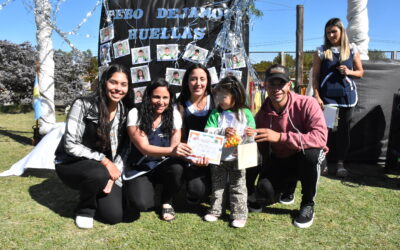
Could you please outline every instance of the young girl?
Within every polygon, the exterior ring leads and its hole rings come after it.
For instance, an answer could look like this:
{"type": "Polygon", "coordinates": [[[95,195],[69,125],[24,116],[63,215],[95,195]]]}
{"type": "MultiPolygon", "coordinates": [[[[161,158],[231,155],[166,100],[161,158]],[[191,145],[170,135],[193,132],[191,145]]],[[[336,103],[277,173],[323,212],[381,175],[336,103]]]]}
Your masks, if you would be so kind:
{"type": "MultiPolygon", "coordinates": [[[[231,147],[227,148],[225,146],[222,151],[221,161],[220,165],[211,165],[212,194],[211,195],[211,207],[208,214],[203,219],[209,222],[215,221],[221,216],[223,208],[223,204],[224,189],[229,178],[230,209],[231,211],[232,227],[241,228],[245,226],[248,212],[247,205],[247,192],[245,174],[245,170],[238,170],[237,165],[237,147],[231,147]]],[[[255,126],[255,122],[251,112],[246,106],[245,101],[245,92],[244,88],[237,78],[233,76],[229,76],[222,79],[215,88],[216,99],[219,106],[212,111],[205,127],[205,132],[216,134],[224,135],[228,138],[235,136],[252,136],[255,126]]]]}

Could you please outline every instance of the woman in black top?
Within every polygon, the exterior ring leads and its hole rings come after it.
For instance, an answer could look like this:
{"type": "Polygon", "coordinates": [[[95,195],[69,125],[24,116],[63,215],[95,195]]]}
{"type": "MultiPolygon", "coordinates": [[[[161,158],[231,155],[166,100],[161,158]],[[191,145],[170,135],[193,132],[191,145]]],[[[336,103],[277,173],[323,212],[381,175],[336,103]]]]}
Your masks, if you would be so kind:
{"type": "Polygon", "coordinates": [[[131,154],[132,160],[132,164],[127,169],[124,174],[124,178],[127,190],[127,198],[130,204],[142,212],[154,207],[154,185],[160,182],[163,186],[161,197],[161,218],[166,221],[170,221],[175,219],[175,212],[172,205],[172,201],[174,196],[179,190],[182,183],[183,167],[180,160],[176,159],[178,157],[186,157],[190,155],[191,151],[190,147],[185,144],[180,142],[181,136],[181,129],[182,119],[177,109],[173,107],[174,101],[174,96],[171,91],[169,84],[163,79],[159,79],[148,85],[144,93],[142,104],[138,109],[135,108],[130,111],[128,117],[128,133],[134,146],[131,154]]]}
{"type": "Polygon", "coordinates": [[[120,177],[123,167],[123,158],[125,147],[129,141],[125,143],[126,133],[126,118],[128,106],[131,102],[127,97],[132,97],[129,85],[129,72],[120,65],[115,64],[109,66],[102,74],[99,87],[93,96],[79,98],[74,101],[68,115],[65,133],[56,152],[56,171],[59,177],[64,183],[72,188],[79,190],[80,194],[80,200],[76,212],[76,225],[80,228],[92,228],[94,217],[106,223],[113,224],[121,222],[124,214],[122,190],[122,183],[120,177]]]}
{"type": "MultiPolygon", "coordinates": [[[[207,68],[200,64],[195,64],[186,70],[182,83],[182,90],[178,100],[178,107],[183,119],[183,124],[182,141],[187,142],[189,131],[192,130],[203,131],[209,115],[214,107],[214,102],[211,93],[211,77],[207,68]]],[[[207,159],[203,159],[195,164],[189,162],[187,168],[185,168],[185,174],[187,198],[188,203],[195,204],[208,197],[211,191],[211,182],[210,171],[207,159]]]]}

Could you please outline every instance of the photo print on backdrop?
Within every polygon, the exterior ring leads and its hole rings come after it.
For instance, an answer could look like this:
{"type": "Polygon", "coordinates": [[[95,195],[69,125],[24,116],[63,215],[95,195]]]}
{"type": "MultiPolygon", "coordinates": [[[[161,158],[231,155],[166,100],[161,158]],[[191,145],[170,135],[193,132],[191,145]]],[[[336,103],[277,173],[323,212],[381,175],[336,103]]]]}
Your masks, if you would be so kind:
{"type": "Polygon", "coordinates": [[[151,80],[149,68],[146,64],[145,66],[141,66],[135,67],[130,68],[131,72],[132,83],[136,83],[152,81],[151,80]]]}
{"type": "Polygon", "coordinates": [[[235,76],[240,82],[242,78],[242,71],[238,70],[226,69],[221,69],[220,76],[220,81],[223,78],[227,76],[235,76]]]}
{"type": "Polygon", "coordinates": [[[111,42],[107,42],[109,43],[105,43],[101,45],[100,46],[100,61],[101,65],[106,65],[111,62],[111,53],[110,55],[111,42]]]}
{"type": "Polygon", "coordinates": [[[130,50],[129,41],[128,39],[124,39],[126,40],[119,41],[113,44],[114,51],[114,55],[116,59],[117,58],[128,55],[130,54],[130,50]]]}
{"type": "Polygon", "coordinates": [[[198,63],[203,64],[208,54],[208,50],[192,44],[187,44],[185,52],[182,58],[188,61],[190,61],[194,63],[198,63]]]}
{"type": "Polygon", "coordinates": [[[114,28],[113,24],[102,29],[100,29],[100,43],[104,43],[109,41],[113,39],[114,39],[114,28]]]}
{"type": "Polygon", "coordinates": [[[177,60],[179,52],[179,49],[178,44],[158,44],[157,47],[157,61],[173,61],[177,60]]]}
{"type": "Polygon", "coordinates": [[[143,98],[144,92],[146,88],[146,86],[142,86],[144,87],[140,87],[134,88],[134,102],[135,104],[140,103],[141,103],[143,98]]]}
{"type": "Polygon", "coordinates": [[[132,59],[132,63],[133,65],[137,64],[148,63],[151,61],[150,55],[150,46],[143,46],[145,47],[132,48],[131,51],[132,59]]]}
{"type": "Polygon", "coordinates": [[[186,71],[185,69],[167,68],[166,71],[165,79],[172,85],[182,86],[182,80],[184,75],[186,71]]]}
{"type": "Polygon", "coordinates": [[[210,74],[211,80],[211,84],[214,85],[212,84],[217,84],[219,81],[216,69],[215,67],[210,67],[212,68],[208,68],[208,70],[210,74]]]}
{"type": "Polygon", "coordinates": [[[230,69],[234,69],[245,68],[246,66],[245,59],[242,53],[233,53],[229,54],[225,54],[224,60],[226,67],[230,69]]]}

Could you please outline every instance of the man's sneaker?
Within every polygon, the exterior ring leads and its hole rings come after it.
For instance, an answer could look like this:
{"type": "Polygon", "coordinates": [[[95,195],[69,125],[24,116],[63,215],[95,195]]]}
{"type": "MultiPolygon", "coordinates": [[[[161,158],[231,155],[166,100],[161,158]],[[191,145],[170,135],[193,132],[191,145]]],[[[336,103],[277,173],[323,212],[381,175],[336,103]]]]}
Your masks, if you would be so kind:
{"type": "Polygon", "coordinates": [[[237,228],[243,228],[245,226],[246,222],[246,220],[235,219],[235,221],[234,219],[231,223],[231,226],[237,228]]]}
{"type": "Polygon", "coordinates": [[[255,202],[252,202],[248,201],[248,208],[249,212],[253,212],[258,213],[262,212],[262,207],[259,203],[255,202]]]}
{"type": "Polygon", "coordinates": [[[83,229],[89,229],[93,228],[93,218],[89,217],[81,216],[76,216],[75,222],[77,227],[83,229]]]}
{"type": "Polygon", "coordinates": [[[303,228],[307,228],[311,226],[313,222],[314,216],[314,207],[311,205],[306,205],[301,207],[299,214],[297,218],[295,218],[294,222],[293,222],[296,227],[303,228]]]}
{"type": "Polygon", "coordinates": [[[282,193],[279,200],[279,203],[286,205],[290,205],[294,203],[295,197],[293,193],[282,193]]]}
{"type": "Polygon", "coordinates": [[[208,222],[214,222],[218,220],[218,217],[212,214],[207,214],[204,216],[204,220],[208,222]]]}

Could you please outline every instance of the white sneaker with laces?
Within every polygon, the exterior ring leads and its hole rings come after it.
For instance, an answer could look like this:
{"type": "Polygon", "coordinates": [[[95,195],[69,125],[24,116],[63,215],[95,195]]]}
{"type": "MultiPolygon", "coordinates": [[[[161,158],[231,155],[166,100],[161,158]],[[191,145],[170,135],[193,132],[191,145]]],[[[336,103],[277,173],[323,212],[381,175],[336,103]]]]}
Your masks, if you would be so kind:
{"type": "Polygon", "coordinates": [[[208,214],[204,216],[204,220],[208,222],[214,222],[218,220],[218,217],[212,214],[208,214]]]}
{"type": "Polygon", "coordinates": [[[243,228],[246,224],[246,220],[234,219],[236,220],[233,220],[231,224],[233,226],[231,227],[239,228],[243,228]]]}
{"type": "Polygon", "coordinates": [[[76,216],[75,222],[77,227],[83,229],[89,229],[93,228],[93,218],[89,217],[81,216],[76,216]]]}

